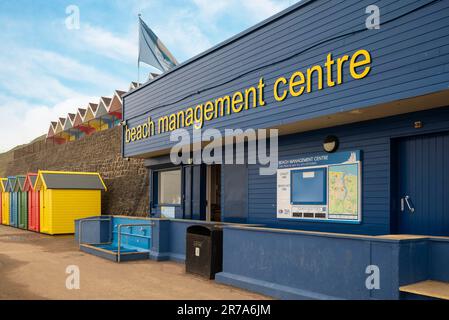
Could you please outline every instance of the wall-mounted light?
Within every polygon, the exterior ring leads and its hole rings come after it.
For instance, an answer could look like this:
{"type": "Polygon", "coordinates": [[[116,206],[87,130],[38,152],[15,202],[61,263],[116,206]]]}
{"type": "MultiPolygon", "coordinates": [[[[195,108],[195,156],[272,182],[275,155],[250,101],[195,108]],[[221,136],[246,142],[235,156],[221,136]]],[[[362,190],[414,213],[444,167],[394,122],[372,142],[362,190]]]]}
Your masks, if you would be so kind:
{"type": "Polygon", "coordinates": [[[323,148],[325,152],[330,153],[336,152],[339,146],[339,140],[336,136],[332,135],[330,135],[326,137],[323,143],[323,148]]]}
{"type": "Polygon", "coordinates": [[[414,124],[414,128],[416,129],[420,129],[424,126],[423,125],[422,121],[415,121],[414,124]]]}

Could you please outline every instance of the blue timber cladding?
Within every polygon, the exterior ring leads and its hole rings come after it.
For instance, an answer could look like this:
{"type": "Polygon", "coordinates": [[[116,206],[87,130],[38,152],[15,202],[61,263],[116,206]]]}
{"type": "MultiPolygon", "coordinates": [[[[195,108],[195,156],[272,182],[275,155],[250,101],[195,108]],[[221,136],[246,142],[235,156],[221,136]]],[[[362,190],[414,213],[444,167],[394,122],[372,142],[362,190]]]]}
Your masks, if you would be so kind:
{"type": "MultiPolygon", "coordinates": [[[[267,105],[205,122],[205,128],[266,128],[370,106],[447,89],[449,82],[449,1],[397,1],[393,0],[375,1],[333,1],[317,0],[300,3],[285,11],[172,70],[124,97],[124,117],[129,128],[144,123],[149,115],[156,122],[160,117],[242,90],[257,83],[262,76],[266,82],[265,94],[267,105]],[[367,49],[372,55],[372,70],[368,76],[360,80],[351,80],[346,67],[343,85],[313,91],[296,98],[290,97],[282,102],[275,102],[272,90],[274,82],[280,76],[288,77],[295,71],[302,71],[316,64],[323,65],[328,53],[332,53],[334,59],[345,54],[351,54],[360,49],[367,49]],[[365,29],[366,7],[372,4],[378,5],[381,11],[381,27],[378,31],[365,29]],[[188,95],[230,80],[241,74],[303,51],[299,56],[247,75],[215,88],[195,94],[179,103],[170,104],[188,95]],[[358,30],[364,30],[333,40],[328,40],[358,30]]],[[[165,149],[171,146],[168,132],[142,140],[124,144],[123,149],[125,157],[141,156],[147,153],[165,149]]]]}
{"type": "Polygon", "coordinates": [[[264,293],[282,299],[398,299],[398,271],[400,248],[397,242],[390,242],[366,238],[337,237],[330,235],[315,235],[264,229],[242,229],[225,227],[224,235],[223,272],[216,276],[217,281],[264,293]],[[380,290],[367,290],[365,284],[366,277],[365,270],[371,263],[383,270],[380,282],[380,290]]]}
{"type": "Polygon", "coordinates": [[[399,291],[400,286],[427,280],[447,281],[449,273],[447,268],[449,241],[443,238],[418,238],[397,240],[365,236],[355,237],[325,233],[312,233],[299,231],[235,226],[224,226],[223,243],[223,271],[217,274],[215,279],[219,282],[247,289],[283,299],[406,299],[399,291]],[[379,267],[381,273],[379,290],[367,290],[366,285],[367,274],[365,272],[370,264],[379,267]]]}
{"type": "MultiPolygon", "coordinates": [[[[391,202],[397,199],[390,196],[391,182],[394,181],[396,172],[390,168],[395,157],[390,156],[393,140],[400,137],[430,133],[449,130],[449,107],[443,107],[427,111],[423,111],[336,127],[279,137],[279,160],[294,159],[307,154],[323,154],[322,142],[327,135],[332,134],[338,136],[340,141],[340,151],[362,150],[362,224],[351,224],[326,222],[288,221],[276,219],[276,201],[277,194],[276,176],[265,176],[259,175],[259,165],[249,165],[248,184],[248,223],[266,224],[272,226],[315,231],[348,233],[367,234],[373,235],[395,233],[394,222],[397,216],[390,208],[391,202]],[[421,121],[425,124],[421,130],[414,129],[414,121],[421,121]]],[[[226,204],[222,203],[223,208],[226,204]]]]}

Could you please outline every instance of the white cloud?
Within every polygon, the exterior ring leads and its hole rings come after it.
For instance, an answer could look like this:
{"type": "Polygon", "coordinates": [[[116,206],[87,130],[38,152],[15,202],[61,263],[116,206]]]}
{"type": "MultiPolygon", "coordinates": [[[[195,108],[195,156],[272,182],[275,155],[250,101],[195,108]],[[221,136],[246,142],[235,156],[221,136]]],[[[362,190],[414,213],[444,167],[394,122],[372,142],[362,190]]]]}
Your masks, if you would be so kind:
{"type": "Polygon", "coordinates": [[[32,49],[29,53],[33,60],[34,66],[39,66],[42,70],[50,75],[59,77],[65,79],[75,80],[98,85],[106,83],[113,86],[123,84],[123,80],[113,75],[113,70],[100,70],[89,65],[83,64],[76,60],[51,51],[41,50],[36,50],[32,49]]]}
{"type": "Polygon", "coordinates": [[[245,0],[239,2],[244,8],[252,17],[255,21],[260,21],[269,17],[279,12],[289,6],[289,1],[287,0],[273,1],[275,0],[245,0]]]}
{"type": "Polygon", "coordinates": [[[97,26],[94,26],[87,23],[82,23],[79,31],[73,32],[75,39],[70,41],[75,41],[77,47],[93,53],[126,63],[133,63],[137,58],[138,45],[137,28],[136,26],[135,31],[129,34],[118,35],[97,26]]]}
{"type": "MultiPolygon", "coordinates": [[[[64,86],[59,80],[44,74],[35,74],[31,69],[21,69],[16,71],[15,77],[8,77],[4,72],[0,77],[4,89],[11,95],[25,99],[34,99],[47,103],[55,103],[60,100],[75,95],[76,92],[68,87],[64,86]]],[[[9,71],[7,68],[0,67],[2,68],[2,72],[9,71]]]]}
{"type": "Polygon", "coordinates": [[[235,1],[231,0],[216,0],[212,1],[208,0],[193,0],[193,2],[199,10],[199,14],[203,19],[214,20],[217,16],[221,15],[234,4],[235,1]]]}
{"type": "Polygon", "coordinates": [[[0,137],[0,153],[7,151],[18,145],[27,143],[42,135],[47,133],[51,121],[55,121],[60,117],[66,117],[69,112],[73,113],[77,107],[85,106],[89,101],[98,101],[99,97],[94,97],[78,95],[59,102],[52,106],[34,104],[30,104],[22,100],[16,99],[12,97],[0,95],[0,112],[1,116],[0,137]]]}
{"type": "Polygon", "coordinates": [[[6,89],[11,96],[32,99],[46,103],[56,103],[61,100],[79,95],[78,91],[73,89],[72,85],[64,84],[63,81],[68,80],[77,82],[77,84],[109,91],[99,94],[107,94],[117,88],[125,87],[127,83],[126,79],[121,79],[107,72],[101,71],[93,67],[81,63],[73,59],[51,51],[16,47],[12,49],[0,52],[0,88],[6,89]]]}
{"type": "Polygon", "coordinates": [[[277,13],[289,6],[289,4],[295,2],[291,0],[216,0],[212,1],[208,0],[193,0],[193,2],[196,6],[199,12],[199,14],[203,19],[207,19],[211,21],[221,16],[227,15],[244,16],[250,24],[256,23],[277,13]]]}
{"type": "Polygon", "coordinates": [[[181,51],[184,56],[190,58],[206,50],[212,46],[211,42],[199,26],[194,22],[195,20],[190,11],[184,10],[186,11],[180,11],[175,15],[170,16],[169,20],[166,20],[163,26],[159,25],[154,25],[154,31],[167,47],[171,50],[170,48],[175,48],[179,51],[181,51]]]}
{"type": "Polygon", "coordinates": [[[51,51],[25,48],[17,46],[9,46],[10,50],[0,52],[0,112],[0,153],[8,150],[17,145],[26,143],[47,132],[50,122],[62,117],[66,117],[69,112],[74,113],[80,107],[86,106],[90,102],[97,102],[100,95],[107,95],[112,94],[113,90],[127,87],[129,79],[120,79],[108,72],[101,71],[91,66],[83,64],[76,60],[51,51]]]}

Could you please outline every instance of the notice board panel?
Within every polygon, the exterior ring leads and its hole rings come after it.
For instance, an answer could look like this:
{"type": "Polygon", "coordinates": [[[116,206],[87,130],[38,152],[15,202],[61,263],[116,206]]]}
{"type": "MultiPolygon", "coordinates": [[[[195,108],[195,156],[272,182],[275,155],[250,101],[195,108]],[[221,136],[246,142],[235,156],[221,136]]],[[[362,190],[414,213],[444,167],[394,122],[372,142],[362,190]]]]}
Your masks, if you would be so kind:
{"type": "Polygon", "coordinates": [[[279,162],[277,174],[277,219],[299,219],[356,223],[361,222],[361,167],[360,150],[329,154],[315,155],[294,159],[283,160],[279,162]]]}

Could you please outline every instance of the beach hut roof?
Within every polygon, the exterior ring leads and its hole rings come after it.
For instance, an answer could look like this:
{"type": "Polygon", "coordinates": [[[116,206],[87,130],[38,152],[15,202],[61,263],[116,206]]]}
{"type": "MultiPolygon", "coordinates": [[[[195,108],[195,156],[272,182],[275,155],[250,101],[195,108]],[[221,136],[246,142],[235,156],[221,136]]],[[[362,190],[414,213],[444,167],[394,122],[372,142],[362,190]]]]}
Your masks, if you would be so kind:
{"type": "Polygon", "coordinates": [[[106,191],[107,189],[99,173],[73,172],[44,171],[39,171],[37,180],[35,186],[36,190],[56,189],[77,190],[102,190],[106,191]]]}
{"type": "Polygon", "coordinates": [[[35,184],[37,179],[37,173],[28,173],[28,176],[27,174],[25,184],[24,188],[24,191],[34,191],[35,184]]]}
{"type": "Polygon", "coordinates": [[[89,109],[95,114],[98,108],[98,104],[93,103],[89,103],[88,108],[88,112],[89,110],[89,109]]]}
{"type": "Polygon", "coordinates": [[[53,137],[54,136],[57,124],[57,122],[51,122],[50,125],[47,135],[47,138],[53,137]]]}
{"type": "Polygon", "coordinates": [[[108,97],[101,97],[100,102],[104,104],[105,107],[109,106],[110,102],[111,102],[112,98],[108,97]]]}
{"type": "Polygon", "coordinates": [[[84,118],[87,111],[86,109],[82,108],[78,108],[78,114],[83,118],[84,118]]]}
{"type": "Polygon", "coordinates": [[[129,90],[127,91],[131,91],[141,86],[143,84],[135,82],[134,81],[132,82],[131,83],[129,87],[129,90]]]}
{"type": "Polygon", "coordinates": [[[6,190],[7,178],[0,178],[0,192],[5,192],[6,190]]]}
{"type": "Polygon", "coordinates": [[[95,119],[97,110],[98,108],[98,104],[90,103],[89,104],[87,110],[87,111],[84,118],[84,122],[87,122],[91,120],[95,119]]]}
{"type": "Polygon", "coordinates": [[[148,75],[148,81],[150,81],[158,77],[159,75],[160,77],[160,74],[152,72],[151,71],[148,75]]]}
{"type": "Polygon", "coordinates": [[[65,124],[66,120],[66,118],[59,118],[59,120],[56,127],[55,134],[57,134],[63,131],[64,129],[65,124]]]}
{"type": "Polygon", "coordinates": [[[4,191],[9,192],[13,192],[13,189],[16,181],[16,177],[12,176],[9,176],[7,179],[6,188],[5,188],[6,190],[4,191]]]}
{"type": "Polygon", "coordinates": [[[97,118],[104,116],[108,114],[108,111],[109,105],[112,99],[107,97],[101,97],[99,102],[98,107],[96,111],[95,116],[97,118]]]}
{"type": "Polygon", "coordinates": [[[76,114],[70,113],[68,113],[68,115],[67,120],[71,122],[73,125],[74,119],[75,121],[76,114]]]}
{"type": "Polygon", "coordinates": [[[122,112],[122,96],[126,93],[125,91],[117,90],[116,90],[113,97],[110,102],[108,109],[109,113],[113,113],[116,112],[121,114],[122,112]]]}
{"type": "Polygon", "coordinates": [[[75,118],[73,126],[76,127],[80,125],[84,122],[84,118],[86,113],[86,109],[80,108],[78,108],[78,111],[75,118]]]}
{"type": "Polygon", "coordinates": [[[73,128],[73,126],[76,116],[75,114],[69,113],[65,121],[65,123],[64,130],[68,130],[72,128],[73,128]]]}
{"type": "Polygon", "coordinates": [[[24,191],[25,182],[26,178],[26,176],[21,175],[16,177],[15,183],[13,187],[13,191],[16,192],[20,191],[24,191]]]}
{"type": "Polygon", "coordinates": [[[121,105],[122,101],[122,96],[127,92],[125,91],[119,90],[115,90],[113,97],[111,100],[110,104],[112,104],[116,99],[121,105]]]}

